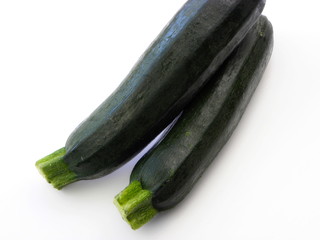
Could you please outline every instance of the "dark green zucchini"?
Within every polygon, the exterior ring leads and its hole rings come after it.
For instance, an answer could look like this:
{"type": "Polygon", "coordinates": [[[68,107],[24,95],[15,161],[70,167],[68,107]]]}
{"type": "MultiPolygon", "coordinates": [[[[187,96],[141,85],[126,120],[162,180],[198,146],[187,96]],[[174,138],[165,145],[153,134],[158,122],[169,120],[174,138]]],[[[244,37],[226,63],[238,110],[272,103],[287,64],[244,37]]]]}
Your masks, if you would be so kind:
{"type": "Polygon", "coordinates": [[[266,18],[262,16],[237,49],[231,55],[218,72],[185,110],[175,125],[161,143],[144,156],[136,165],[133,170],[130,179],[131,184],[115,197],[115,203],[124,218],[135,230],[150,220],[156,213],[173,207],[181,201],[189,192],[230,137],[241,118],[260,80],[270,58],[273,45],[273,32],[271,23],[266,18]]]}
{"type": "Polygon", "coordinates": [[[259,17],[264,6],[266,0],[189,0],[175,16],[150,47],[114,93],[99,106],[87,119],[78,126],[68,139],[64,148],[53,154],[39,161],[36,165],[40,171],[54,187],[60,189],[65,185],[78,180],[96,178],[107,174],[121,166],[141,150],[167,126],[182,110],[190,101],[203,85],[211,74],[216,71],[221,64],[244,37],[259,17]]]}

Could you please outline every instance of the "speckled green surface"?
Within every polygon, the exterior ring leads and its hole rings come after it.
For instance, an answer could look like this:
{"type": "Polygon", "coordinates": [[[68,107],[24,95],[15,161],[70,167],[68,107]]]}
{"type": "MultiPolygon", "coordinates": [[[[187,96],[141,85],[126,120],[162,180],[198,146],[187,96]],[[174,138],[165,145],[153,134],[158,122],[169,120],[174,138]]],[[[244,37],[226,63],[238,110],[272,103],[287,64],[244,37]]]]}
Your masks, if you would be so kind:
{"type": "Polygon", "coordinates": [[[89,117],[80,124],[70,136],[66,143],[66,153],[64,160],[72,171],[76,173],[81,179],[91,179],[100,177],[110,173],[124,164],[140,151],[179,115],[182,110],[186,107],[208,79],[220,66],[244,37],[260,15],[265,3],[264,0],[235,0],[231,1],[219,0],[188,0],[185,4],[177,13],[153,42],[120,85],[89,117]]]}
{"type": "Polygon", "coordinates": [[[160,144],[139,160],[131,174],[131,181],[140,181],[143,187],[153,193],[152,204],[159,212],[173,207],[185,198],[200,177],[231,136],[242,116],[257,86],[268,63],[273,49],[273,32],[271,23],[262,15],[259,20],[236,50],[231,55],[217,74],[213,76],[207,85],[184,111],[178,121],[160,144]]]}

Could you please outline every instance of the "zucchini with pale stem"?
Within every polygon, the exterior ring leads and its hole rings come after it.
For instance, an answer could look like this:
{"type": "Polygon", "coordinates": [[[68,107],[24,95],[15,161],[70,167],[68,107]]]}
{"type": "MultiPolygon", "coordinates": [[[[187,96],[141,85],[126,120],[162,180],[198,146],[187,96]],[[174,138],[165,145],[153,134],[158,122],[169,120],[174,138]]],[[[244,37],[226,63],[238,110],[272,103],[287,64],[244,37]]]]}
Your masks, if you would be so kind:
{"type": "Polygon", "coordinates": [[[184,110],[180,118],[162,142],[143,157],[135,166],[130,177],[131,184],[123,191],[116,196],[114,202],[119,209],[124,219],[130,224],[133,229],[137,229],[154,217],[159,211],[163,211],[173,207],[183,200],[228,140],[239,122],[263,74],[271,56],[273,45],[273,34],[272,25],[263,15],[239,46],[220,69],[218,73],[214,75],[205,87],[184,110]]]}
{"type": "Polygon", "coordinates": [[[94,179],[108,174],[121,166],[139,152],[167,126],[183,109],[187,105],[206,82],[210,75],[214,73],[240,42],[257,20],[265,6],[265,0],[189,0],[181,9],[144,54],[132,70],[113,94],[102,103],[88,118],[79,125],[69,137],[64,148],[65,154],[59,158],[46,157],[35,164],[40,171],[53,186],[59,189],[72,182],[85,179],[94,179]],[[58,166],[64,166],[60,170],[58,166]]]}

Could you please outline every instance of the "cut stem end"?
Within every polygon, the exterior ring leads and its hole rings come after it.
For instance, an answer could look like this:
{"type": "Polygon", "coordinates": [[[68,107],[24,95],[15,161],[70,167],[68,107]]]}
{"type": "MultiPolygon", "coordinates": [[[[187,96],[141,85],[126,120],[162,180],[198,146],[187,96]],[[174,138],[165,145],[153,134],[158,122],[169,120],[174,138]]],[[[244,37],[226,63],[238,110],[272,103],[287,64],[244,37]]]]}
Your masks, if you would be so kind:
{"type": "Polygon", "coordinates": [[[130,185],[117,195],[114,200],[114,203],[120,212],[123,219],[130,225],[132,229],[136,230],[148,222],[156,215],[158,211],[152,206],[152,192],[142,189],[141,183],[138,181],[133,181],[130,185]]]}
{"type": "Polygon", "coordinates": [[[77,175],[69,169],[67,165],[64,161],[63,158],[66,152],[65,148],[61,148],[53,153],[37,161],[35,165],[39,171],[49,183],[53,185],[56,189],[60,189],[64,187],[64,186],[73,182],[77,181],[77,175]]]}

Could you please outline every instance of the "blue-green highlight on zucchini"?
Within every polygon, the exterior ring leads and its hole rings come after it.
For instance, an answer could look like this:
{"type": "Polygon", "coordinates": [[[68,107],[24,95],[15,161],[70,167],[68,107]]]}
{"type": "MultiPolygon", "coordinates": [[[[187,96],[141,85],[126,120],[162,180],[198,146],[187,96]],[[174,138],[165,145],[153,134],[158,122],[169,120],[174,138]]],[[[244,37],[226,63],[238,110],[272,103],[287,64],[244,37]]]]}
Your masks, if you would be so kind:
{"type": "Polygon", "coordinates": [[[48,161],[47,165],[37,163],[37,166],[49,182],[54,186],[61,188],[69,183],[80,180],[97,178],[110,173],[124,164],[138,153],[162,131],[189,103],[206,82],[211,74],[215,72],[240,42],[257,20],[265,6],[265,0],[189,0],[185,4],[147,50],[117,89],[85,120],[71,133],[65,145],[65,154],[51,163],[51,158],[44,158],[48,161]],[[59,172],[63,175],[67,173],[68,177],[70,172],[74,174],[70,181],[60,181],[59,172]],[[58,168],[61,164],[68,171],[62,171],[58,168]]]}
{"type": "Polygon", "coordinates": [[[139,226],[137,226],[138,213],[144,214],[142,208],[155,209],[154,213],[166,210],[175,206],[184,199],[213,160],[228,140],[239,122],[262,76],[269,61],[273,47],[273,33],[272,26],[266,17],[262,16],[239,46],[232,54],[216,74],[212,76],[209,82],[185,109],[177,122],[161,143],[150,151],[138,161],[131,174],[130,185],[116,196],[114,201],[121,213],[123,218],[135,229],[142,226],[147,221],[141,221],[139,226]],[[139,192],[148,191],[148,201],[142,200],[139,205],[140,198],[138,194],[127,194],[133,187],[139,185],[139,192]],[[134,207],[130,206],[134,202],[134,207]]]}

